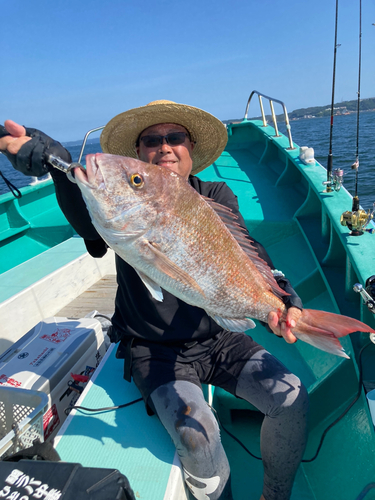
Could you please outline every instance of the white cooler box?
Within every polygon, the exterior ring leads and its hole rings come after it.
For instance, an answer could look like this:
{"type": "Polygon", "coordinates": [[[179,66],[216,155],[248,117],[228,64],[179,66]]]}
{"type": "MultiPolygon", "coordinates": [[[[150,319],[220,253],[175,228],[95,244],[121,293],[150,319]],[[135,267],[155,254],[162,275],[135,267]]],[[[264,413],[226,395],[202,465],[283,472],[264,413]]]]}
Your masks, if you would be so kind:
{"type": "Polygon", "coordinates": [[[53,438],[66,418],[65,409],[74,405],[86,385],[88,380],[99,364],[106,351],[101,324],[98,320],[91,318],[85,318],[74,320],[65,318],[53,317],[39,323],[0,356],[0,385],[42,391],[48,395],[48,407],[43,417],[44,440],[53,438]]]}

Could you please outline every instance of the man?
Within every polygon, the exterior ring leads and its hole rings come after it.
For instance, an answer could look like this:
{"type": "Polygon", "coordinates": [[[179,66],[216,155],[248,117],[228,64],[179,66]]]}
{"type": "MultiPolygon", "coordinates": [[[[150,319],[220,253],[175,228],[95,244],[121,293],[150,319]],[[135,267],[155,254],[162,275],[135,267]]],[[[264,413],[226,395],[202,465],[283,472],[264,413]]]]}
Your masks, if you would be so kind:
{"type": "MultiPolygon", "coordinates": [[[[142,394],[149,412],[155,412],[173,439],[184,470],[186,483],[194,497],[199,500],[232,499],[229,464],[221,444],[218,425],[203,396],[200,383],[219,386],[255,405],[265,414],[261,437],[261,448],[264,467],[264,482],[262,500],[282,500],[290,498],[293,481],[305,447],[306,437],[307,393],[300,381],[277,360],[245,334],[229,332],[218,325],[202,309],[188,305],[165,291],[163,303],[154,300],[133,269],[116,255],[118,288],[113,323],[112,339],[120,342],[117,356],[124,359],[124,377],[128,380],[132,377],[142,394]]],[[[103,152],[136,157],[143,161],[170,169],[183,177],[201,194],[232,209],[242,227],[246,228],[235,196],[225,183],[202,182],[194,175],[214,162],[224,149],[227,139],[226,129],[218,119],[200,109],[167,101],[157,101],[115,116],[106,126],[100,138],[103,152]]],[[[70,162],[70,155],[61,145],[38,131],[26,129],[8,120],[0,145],[14,166],[28,175],[41,175],[50,169],[44,159],[45,153],[52,153],[70,162]]],[[[92,225],[78,188],[70,182],[62,172],[51,170],[59,203],[68,220],[84,239],[89,252],[98,258],[106,253],[106,245],[92,225]]],[[[267,327],[290,343],[297,341],[291,331],[301,313],[302,305],[287,279],[279,272],[275,272],[275,280],[290,294],[285,300],[288,310],[286,321],[280,321],[276,311],[269,314],[267,327]]],[[[274,269],[272,262],[262,246],[255,242],[261,257],[274,269]]]]}

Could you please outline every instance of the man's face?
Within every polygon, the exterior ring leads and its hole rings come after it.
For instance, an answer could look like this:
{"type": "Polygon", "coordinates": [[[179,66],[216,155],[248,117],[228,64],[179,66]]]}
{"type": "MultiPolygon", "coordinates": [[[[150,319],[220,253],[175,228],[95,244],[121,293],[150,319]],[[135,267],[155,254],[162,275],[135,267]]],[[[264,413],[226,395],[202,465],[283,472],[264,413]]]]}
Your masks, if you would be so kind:
{"type": "Polygon", "coordinates": [[[177,173],[186,179],[189,177],[192,169],[192,159],[191,154],[195,143],[190,141],[189,137],[185,137],[184,143],[174,146],[169,145],[164,138],[162,144],[155,147],[146,147],[141,138],[147,135],[159,135],[164,136],[172,132],[183,132],[187,133],[186,129],[182,126],[175,124],[170,124],[165,123],[151,126],[146,129],[141,133],[139,145],[137,151],[138,158],[142,161],[165,167],[177,173]]]}

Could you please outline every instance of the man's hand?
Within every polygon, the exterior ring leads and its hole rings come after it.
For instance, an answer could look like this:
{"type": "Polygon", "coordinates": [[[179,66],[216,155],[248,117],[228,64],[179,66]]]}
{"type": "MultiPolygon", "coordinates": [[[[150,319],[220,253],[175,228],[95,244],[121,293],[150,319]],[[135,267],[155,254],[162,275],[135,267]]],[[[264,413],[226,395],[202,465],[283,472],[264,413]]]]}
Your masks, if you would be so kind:
{"type": "Polygon", "coordinates": [[[0,126],[0,149],[5,155],[15,169],[26,175],[39,177],[45,175],[53,169],[47,162],[48,155],[53,155],[59,157],[64,161],[68,163],[72,161],[70,153],[61,144],[37,129],[30,128],[26,128],[10,120],[5,120],[5,126],[0,126]]]}
{"type": "Polygon", "coordinates": [[[275,335],[279,336],[284,338],[287,343],[294,343],[298,340],[293,334],[291,330],[296,326],[296,324],[302,313],[301,309],[294,307],[290,307],[287,311],[286,318],[280,320],[278,314],[275,312],[270,312],[268,316],[268,325],[275,335]]]}

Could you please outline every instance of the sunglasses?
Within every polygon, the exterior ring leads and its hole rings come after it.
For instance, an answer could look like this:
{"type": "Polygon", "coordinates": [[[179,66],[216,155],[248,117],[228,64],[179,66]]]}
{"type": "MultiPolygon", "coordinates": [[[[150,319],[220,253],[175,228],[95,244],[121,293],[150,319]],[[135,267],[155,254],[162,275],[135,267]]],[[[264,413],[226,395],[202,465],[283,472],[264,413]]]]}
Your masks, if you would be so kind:
{"type": "Polygon", "coordinates": [[[173,132],[164,136],[160,135],[147,135],[140,138],[140,142],[141,140],[146,148],[153,148],[162,145],[165,138],[167,144],[171,146],[175,146],[180,145],[184,143],[186,137],[190,137],[187,133],[183,132],[173,132]]]}

